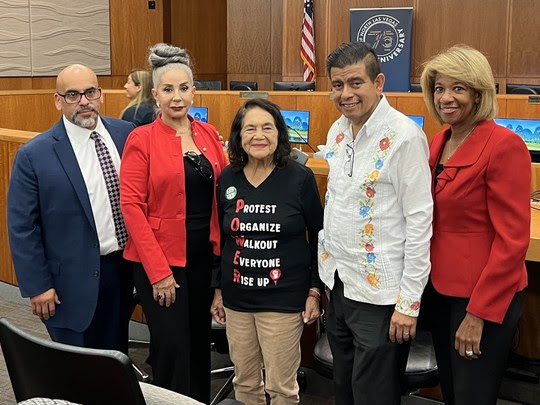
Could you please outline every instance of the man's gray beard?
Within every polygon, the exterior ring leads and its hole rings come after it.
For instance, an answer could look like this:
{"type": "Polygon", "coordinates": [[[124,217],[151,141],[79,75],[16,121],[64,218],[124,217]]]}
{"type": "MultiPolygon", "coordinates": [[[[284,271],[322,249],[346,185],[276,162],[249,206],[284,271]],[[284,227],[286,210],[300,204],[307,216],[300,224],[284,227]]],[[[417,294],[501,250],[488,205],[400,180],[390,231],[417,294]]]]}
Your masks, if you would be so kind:
{"type": "Polygon", "coordinates": [[[72,122],[76,125],[83,128],[91,128],[96,126],[97,122],[98,111],[94,108],[78,108],[72,115],[72,122]],[[88,118],[86,119],[82,119],[82,120],[77,117],[77,114],[86,110],[90,110],[94,112],[96,114],[95,117],[88,118]]]}

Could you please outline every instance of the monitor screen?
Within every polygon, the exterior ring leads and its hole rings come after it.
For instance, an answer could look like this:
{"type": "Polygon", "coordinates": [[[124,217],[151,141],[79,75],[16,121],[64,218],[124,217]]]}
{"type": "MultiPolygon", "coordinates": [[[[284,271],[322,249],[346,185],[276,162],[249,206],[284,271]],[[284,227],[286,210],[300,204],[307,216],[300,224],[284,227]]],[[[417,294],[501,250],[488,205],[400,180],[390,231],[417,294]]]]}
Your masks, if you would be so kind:
{"type": "Polygon", "coordinates": [[[423,129],[424,127],[424,116],[410,115],[408,115],[406,116],[412,120],[423,129]]]}
{"type": "Polygon", "coordinates": [[[206,107],[191,107],[188,112],[194,119],[203,122],[208,122],[208,108],[206,107]]]}
{"type": "Polygon", "coordinates": [[[278,91],[314,91],[316,86],[314,81],[303,82],[303,81],[282,81],[278,82],[273,82],[273,90],[278,91]]]}
{"type": "Polygon", "coordinates": [[[247,81],[230,81],[229,84],[230,90],[243,91],[254,91],[258,90],[258,86],[257,82],[247,81]]]}
{"type": "Polygon", "coordinates": [[[540,85],[524,84],[507,84],[506,87],[506,93],[509,94],[522,94],[531,95],[540,94],[540,85]]]}
{"type": "Polygon", "coordinates": [[[498,124],[511,130],[520,136],[524,141],[531,154],[532,160],[535,162],[540,162],[540,119],[502,118],[496,118],[494,121],[498,124]]]}
{"type": "Polygon", "coordinates": [[[289,130],[289,139],[291,143],[295,143],[308,144],[309,140],[309,123],[310,113],[309,111],[291,110],[281,110],[281,113],[289,130]]]}

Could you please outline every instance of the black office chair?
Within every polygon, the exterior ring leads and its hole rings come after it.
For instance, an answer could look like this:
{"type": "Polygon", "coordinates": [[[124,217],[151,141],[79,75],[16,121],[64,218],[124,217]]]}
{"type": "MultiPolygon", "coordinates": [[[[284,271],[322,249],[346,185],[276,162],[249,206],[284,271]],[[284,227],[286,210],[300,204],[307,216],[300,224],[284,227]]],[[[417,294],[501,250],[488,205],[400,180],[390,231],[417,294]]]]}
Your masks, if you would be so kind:
{"type": "Polygon", "coordinates": [[[3,317],[0,321],[0,343],[4,356],[13,389],[17,402],[37,398],[54,398],[87,405],[110,404],[142,404],[166,398],[167,402],[159,403],[199,404],[199,402],[174,392],[146,384],[141,388],[133,370],[131,360],[124,354],[118,351],[83,348],[63,344],[35,337],[15,327],[3,317]]]}
{"type": "MultiPolygon", "coordinates": [[[[225,376],[227,378],[214,397],[211,401],[209,405],[215,405],[226,398],[233,391],[234,366],[231,365],[220,368],[211,370],[211,375],[212,379],[219,378],[225,376]]],[[[222,354],[226,354],[229,352],[225,326],[218,324],[212,317],[211,347],[212,351],[222,354]]]]}
{"type": "MultiPolygon", "coordinates": [[[[419,389],[433,387],[438,384],[438,371],[430,332],[418,329],[416,337],[411,343],[409,355],[404,378],[403,389],[403,394],[413,394],[419,389]]],[[[315,370],[320,374],[331,379],[333,378],[333,359],[326,330],[326,315],[322,314],[320,326],[322,332],[315,346],[313,356],[315,370]]]]}

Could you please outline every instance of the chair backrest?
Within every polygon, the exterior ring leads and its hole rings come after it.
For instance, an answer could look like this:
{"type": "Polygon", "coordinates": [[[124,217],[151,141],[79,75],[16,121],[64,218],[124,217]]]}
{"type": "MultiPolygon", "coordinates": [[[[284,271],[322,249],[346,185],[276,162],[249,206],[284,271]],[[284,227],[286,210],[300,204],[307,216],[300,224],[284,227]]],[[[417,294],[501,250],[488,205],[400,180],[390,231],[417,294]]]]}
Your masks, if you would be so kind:
{"type": "Polygon", "coordinates": [[[61,399],[87,405],[110,403],[146,404],[145,400],[133,370],[131,360],[124,354],[118,351],[83,348],[58,343],[35,337],[15,327],[3,317],[0,321],[0,342],[17,402],[37,397],[61,399]]]}
{"type": "Polygon", "coordinates": [[[217,80],[197,80],[193,82],[193,83],[198,90],[220,90],[222,89],[222,85],[221,81],[217,80]]]}

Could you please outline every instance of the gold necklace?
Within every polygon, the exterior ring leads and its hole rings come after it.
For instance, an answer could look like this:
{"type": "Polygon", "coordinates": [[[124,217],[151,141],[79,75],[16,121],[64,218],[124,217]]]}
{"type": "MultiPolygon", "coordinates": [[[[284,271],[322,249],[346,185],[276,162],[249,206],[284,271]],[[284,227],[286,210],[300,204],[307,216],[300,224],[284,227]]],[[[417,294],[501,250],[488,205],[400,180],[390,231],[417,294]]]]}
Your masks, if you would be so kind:
{"type": "Polygon", "coordinates": [[[446,160],[448,161],[457,151],[459,148],[464,142],[472,133],[476,127],[476,125],[474,125],[472,129],[466,134],[454,149],[449,155],[446,160]]]}

